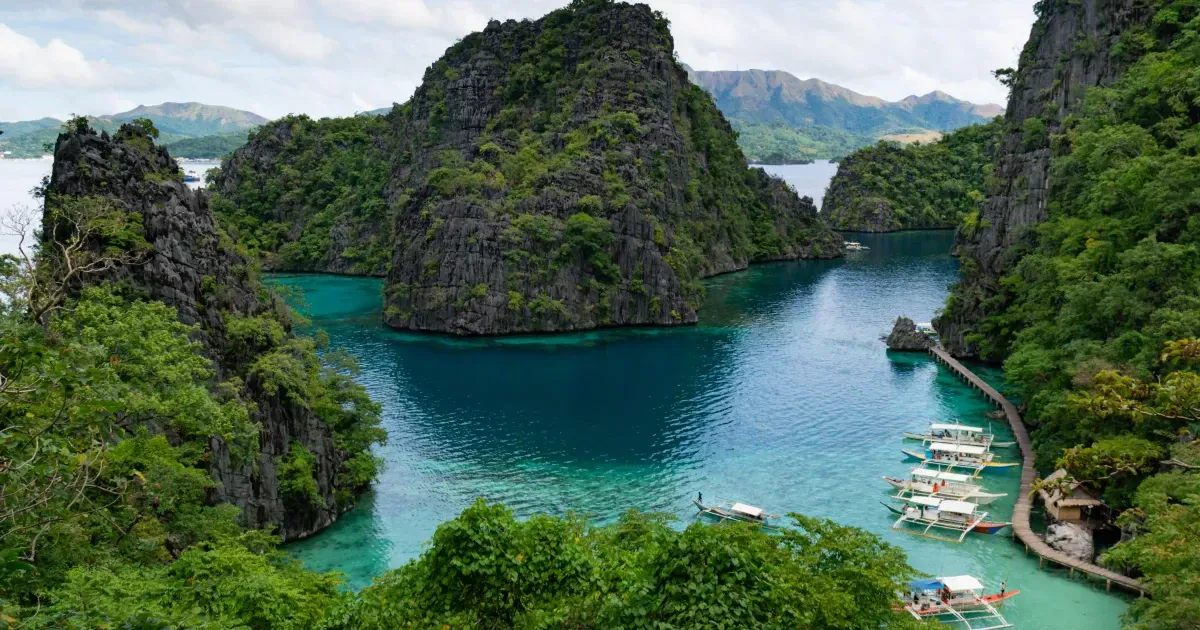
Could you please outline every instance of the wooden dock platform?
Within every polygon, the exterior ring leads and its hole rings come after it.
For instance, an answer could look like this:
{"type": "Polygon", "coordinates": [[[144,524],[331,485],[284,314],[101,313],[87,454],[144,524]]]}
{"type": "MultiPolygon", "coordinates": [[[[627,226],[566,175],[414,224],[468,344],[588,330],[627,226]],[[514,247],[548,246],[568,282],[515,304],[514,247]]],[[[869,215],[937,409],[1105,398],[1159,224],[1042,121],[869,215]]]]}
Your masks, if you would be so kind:
{"type": "Polygon", "coordinates": [[[939,344],[929,350],[937,361],[978,390],[1003,410],[1018,443],[1023,460],[1021,471],[1020,491],[1014,509],[1012,519],[1012,529],[1015,535],[1025,546],[1027,552],[1032,551],[1039,556],[1039,567],[1048,560],[1069,569],[1072,576],[1077,571],[1106,581],[1106,587],[1110,589],[1113,583],[1142,595],[1147,594],[1144,586],[1136,579],[1119,574],[1094,564],[1072,558],[1050,547],[1030,528],[1031,488],[1037,476],[1033,463],[1034,457],[1028,432],[1015,406],[1006,398],[954,358],[939,344]]]}

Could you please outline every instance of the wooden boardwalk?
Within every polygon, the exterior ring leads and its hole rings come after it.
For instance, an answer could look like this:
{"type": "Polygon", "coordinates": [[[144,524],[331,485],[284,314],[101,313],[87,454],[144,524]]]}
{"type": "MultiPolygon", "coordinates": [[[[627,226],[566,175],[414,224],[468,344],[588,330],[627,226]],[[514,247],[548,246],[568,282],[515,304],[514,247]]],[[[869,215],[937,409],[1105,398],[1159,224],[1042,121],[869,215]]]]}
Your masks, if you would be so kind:
{"type": "Polygon", "coordinates": [[[955,359],[940,344],[930,349],[931,353],[940,364],[944,365],[982,393],[1003,410],[1018,444],[1023,458],[1020,489],[1012,517],[1012,528],[1015,535],[1025,546],[1027,552],[1032,551],[1040,557],[1039,567],[1047,560],[1068,568],[1072,576],[1076,570],[1088,575],[1104,579],[1108,588],[1114,583],[1142,595],[1146,594],[1145,587],[1136,579],[1116,573],[1091,563],[1074,559],[1050,547],[1030,527],[1031,487],[1037,476],[1033,465],[1034,457],[1030,438],[1022,419],[1014,405],[996,390],[955,359]]]}

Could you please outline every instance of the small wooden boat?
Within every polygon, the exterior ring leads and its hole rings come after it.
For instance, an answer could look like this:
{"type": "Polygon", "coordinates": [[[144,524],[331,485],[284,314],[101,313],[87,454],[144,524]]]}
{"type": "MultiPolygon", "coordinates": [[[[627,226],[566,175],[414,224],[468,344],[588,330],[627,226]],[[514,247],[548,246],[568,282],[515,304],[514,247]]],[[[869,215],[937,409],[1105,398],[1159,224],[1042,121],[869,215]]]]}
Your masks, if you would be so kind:
{"type": "Polygon", "coordinates": [[[929,430],[923,433],[911,432],[903,432],[904,439],[919,440],[926,444],[937,442],[944,443],[973,445],[989,447],[1010,447],[1015,445],[1015,441],[996,442],[994,434],[987,432],[981,427],[968,426],[955,423],[932,423],[929,430]]]}
{"type": "Polygon", "coordinates": [[[901,449],[904,454],[927,464],[951,470],[955,468],[973,470],[976,474],[986,468],[1006,468],[1019,466],[1020,462],[1002,462],[994,460],[994,454],[989,451],[987,447],[971,445],[936,442],[929,444],[922,452],[906,449],[901,449]]]}
{"type": "Polygon", "coordinates": [[[719,503],[714,505],[707,505],[697,499],[692,501],[699,511],[699,515],[717,519],[721,521],[735,521],[751,523],[774,529],[776,525],[772,522],[780,518],[779,515],[767,513],[761,508],[742,503],[718,499],[719,503]]]}
{"type": "Polygon", "coordinates": [[[905,500],[915,496],[927,496],[967,501],[980,505],[987,505],[1008,494],[987,492],[985,487],[971,482],[972,476],[940,470],[924,468],[915,468],[910,471],[908,479],[901,479],[884,476],[884,480],[899,491],[893,498],[905,500]]]}
{"type": "Polygon", "coordinates": [[[896,530],[932,538],[954,542],[962,542],[968,533],[995,534],[1011,524],[985,521],[987,512],[977,512],[977,506],[967,502],[927,497],[914,497],[909,500],[911,505],[897,506],[882,504],[899,517],[892,527],[896,530]],[[960,533],[957,538],[949,538],[930,533],[930,529],[944,529],[960,533]],[[910,524],[925,527],[919,532],[902,528],[901,524],[910,524]]]}
{"type": "Polygon", "coordinates": [[[999,593],[985,594],[983,586],[977,578],[963,575],[923,579],[910,582],[908,591],[900,594],[902,603],[897,609],[905,610],[919,620],[934,619],[942,623],[956,625],[973,630],[996,630],[1013,627],[997,610],[998,604],[1019,594],[1019,590],[1007,591],[1002,583],[999,593]]]}

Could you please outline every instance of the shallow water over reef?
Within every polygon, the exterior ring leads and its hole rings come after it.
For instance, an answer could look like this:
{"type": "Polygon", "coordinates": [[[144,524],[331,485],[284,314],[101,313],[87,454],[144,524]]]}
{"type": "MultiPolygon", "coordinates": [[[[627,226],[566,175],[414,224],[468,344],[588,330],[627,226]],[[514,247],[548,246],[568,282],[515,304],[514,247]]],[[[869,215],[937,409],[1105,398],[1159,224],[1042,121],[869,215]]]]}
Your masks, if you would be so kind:
{"type": "MultiPolygon", "coordinates": [[[[1045,571],[1007,536],[970,535],[961,545],[893,532],[882,475],[901,476],[914,465],[901,456],[901,431],[919,429],[936,419],[986,424],[987,402],[924,355],[888,353],[879,339],[898,314],[927,322],[943,301],[956,272],[949,231],[855,236],[872,249],[840,260],[771,264],[709,280],[698,327],[470,340],[399,333],[381,326],[379,280],[324,276],[277,276],[278,281],[304,289],[311,318],[363,364],[361,380],[384,406],[389,442],[378,450],[388,468],[362,504],[325,533],[287,547],[313,569],[344,571],[354,588],[420,554],[435,528],[481,496],[511,506],[518,514],[584,512],[603,523],[631,507],[672,513],[690,523],[695,493],[740,500],[779,513],[796,511],[865,528],[904,548],[915,567],[936,575],[976,574],[993,588],[1003,580],[1023,593],[1004,605],[1004,613],[1020,628],[1116,628],[1127,601],[1094,585],[1045,571]]],[[[987,487],[1011,496],[988,508],[991,520],[1008,520],[1018,486],[1017,470],[984,473],[987,487]]],[[[1003,381],[997,370],[984,374],[992,382],[1003,381]]],[[[1006,425],[995,423],[996,433],[1009,436],[1006,425]]]]}

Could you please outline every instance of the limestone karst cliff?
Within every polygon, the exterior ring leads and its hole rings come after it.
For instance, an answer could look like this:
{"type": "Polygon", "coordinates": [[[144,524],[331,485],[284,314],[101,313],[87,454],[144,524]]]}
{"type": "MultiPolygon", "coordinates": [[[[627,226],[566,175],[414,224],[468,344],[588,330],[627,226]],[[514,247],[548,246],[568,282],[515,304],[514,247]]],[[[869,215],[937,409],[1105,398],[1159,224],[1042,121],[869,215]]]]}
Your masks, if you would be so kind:
{"type": "MultiPolygon", "coordinates": [[[[227,404],[244,406],[260,429],[256,443],[233,445],[213,435],[202,460],[216,482],[209,499],[240,506],[245,527],[275,527],[284,540],[304,537],[329,525],[353,504],[356,493],[373,478],[374,461],[367,448],[383,436],[376,426],[378,410],[357,385],[321,369],[310,339],[293,335],[289,309],[261,285],[255,268],[215,224],[206,194],[185,187],[179,168],[164,148],[155,146],[152,127],[126,123],[112,137],[81,125],[57,137],[52,173],[47,181],[43,233],[49,265],[55,264],[53,243],[67,243],[78,234],[78,221],[60,210],[75,200],[94,199],[105,211],[90,220],[112,222],[116,216],[129,224],[139,243],[138,254],[79,277],[72,291],[103,282],[130,299],[157,300],[176,310],[180,321],[195,327],[194,336],[213,365],[212,394],[227,404]]],[[[119,253],[128,244],[106,229],[88,232],[87,249],[119,253]]],[[[148,425],[140,428],[161,432],[162,427],[148,425]]]]}
{"type": "Polygon", "coordinates": [[[942,315],[933,322],[945,347],[959,357],[976,357],[979,351],[970,338],[985,313],[999,310],[1000,280],[1030,248],[1033,227],[1046,220],[1053,136],[1063,133],[1063,121],[1080,107],[1087,88],[1113,83],[1134,59],[1117,45],[1123,33],[1148,23],[1155,11],[1146,3],[1135,0],[1044,0],[1037,5],[1039,15],[1021,55],[1012,83],[1002,134],[987,196],[977,220],[958,233],[956,248],[962,259],[961,277],[942,315]]]}
{"type": "MultiPolygon", "coordinates": [[[[325,133],[329,156],[358,141],[366,164],[385,154],[391,171],[380,198],[358,195],[354,204],[309,209],[303,199],[262,203],[283,177],[306,178],[287,158],[294,130],[310,123],[291,121],[268,126],[224,165],[215,180],[222,216],[235,216],[239,241],[271,242],[264,256],[281,268],[299,252],[300,268],[387,274],[385,321],[396,328],[464,334],[491,334],[575,330],[624,325],[673,325],[693,323],[703,299],[702,277],[745,268],[751,262],[841,255],[841,241],[819,220],[814,204],[759,170],[748,168],[732,130],[707,93],[688,82],[685,70],[677,63],[667,21],[646,6],[595,0],[580,0],[539,20],[494,22],[452,46],[428,71],[412,99],[383,118],[388,129],[365,129],[365,136],[341,139],[325,133]],[[391,248],[386,262],[380,263],[380,248],[391,248]]],[[[330,183],[363,191],[377,184],[373,178],[334,178],[330,183]]],[[[317,160],[312,168],[330,168],[334,160],[317,160]]]]}

